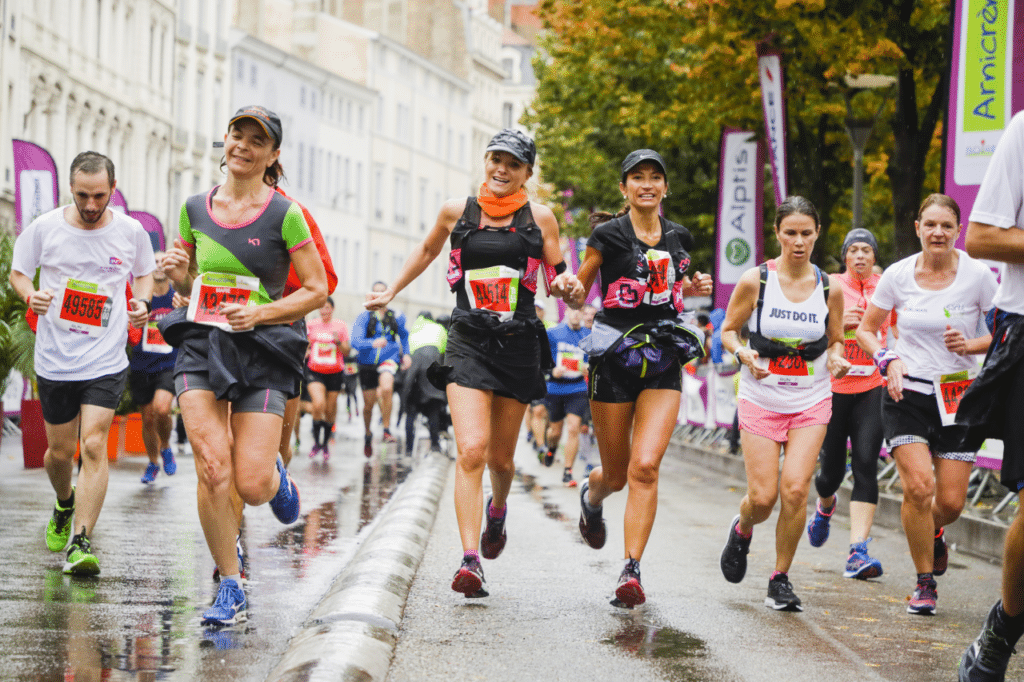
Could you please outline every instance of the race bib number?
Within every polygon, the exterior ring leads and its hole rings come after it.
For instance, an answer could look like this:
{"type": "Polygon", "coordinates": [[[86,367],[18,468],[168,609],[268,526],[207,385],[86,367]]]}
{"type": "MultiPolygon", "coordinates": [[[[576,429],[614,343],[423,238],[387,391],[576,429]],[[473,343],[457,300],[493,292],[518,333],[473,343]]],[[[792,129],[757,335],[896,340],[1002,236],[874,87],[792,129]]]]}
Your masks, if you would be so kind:
{"type": "Polygon", "coordinates": [[[957,410],[963,395],[974,379],[967,370],[956,373],[943,375],[934,380],[935,393],[943,426],[948,426],[954,424],[957,410]]]}
{"type": "Polygon", "coordinates": [[[557,360],[556,365],[563,369],[562,379],[574,379],[582,377],[585,368],[584,353],[580,350],[577,349],[573,350],[559,350],[557,353],[557,360]]]}
{"type": "Polygon", "coordinates": [[[337,364],[338,352],[337,345],[332,342],[318,341],[314,343],[313,352],[314,362],[319,365],[323,365],[332,366],[337,364]]]}
{"type": "Polygon", "coordinates": [[[194,281],[186,319],[193,322],[217,327],[229,332],[233,330],[225,315],[221,311],[223,306],[230,304],[253,305],[253,293],[259,291],[259,279],[255,277],[218,273],[204,273],[194,281]]]}
{"type": "Polygon", "coordinates": [[[855,338],[856,330],[849,330],[845,332],[844,349],[844,357],[853,365],[846,376],[869,376],[873,374],[875,370],[875,365],[873,359],[860,347],[855,338]]]}
{"type": "Polygon", "coordinates": [[[649,268],[649,272],[645,302],[655,306],[670,302],[675,281],[675,272],[670,254],[666,251],[661,251],[654,249],[649,249],[646,254],[649,268]]]}
{"type": "Polygon", "coordinates": [[[150,320],[143,331],[142,350],[146,352],[160,354],[169,354],[173,352],[174,348],[167,343],[159,330],[155,320],[150,320]]]}
{"type": "Polygon", "coordinates": [[[496,314],[501,321],[511,320],[516,309],[520,276],[519,270],[500,264],[493,267],[470,270],[465,273],[466,288],[470,304],[474,308],[481,309],[496,314]]]}
{"type": "Polygon", "coordinates": [[[768,368],[770,375],[761,381],[764,383],[784,387],[807,388],[813,386],[815,378],[813,366],[808,364],[804,359],[798,356],[782,356],[769,359],[768,368]]]}
{"type": "Polygon", "coordinates": [[[109,287],[76,279],[64,278],[60,309],[56,323],[57,327],[66,331],[96,337],[102,336],[107,332],[112,308],[112,293],[109,287]]]}

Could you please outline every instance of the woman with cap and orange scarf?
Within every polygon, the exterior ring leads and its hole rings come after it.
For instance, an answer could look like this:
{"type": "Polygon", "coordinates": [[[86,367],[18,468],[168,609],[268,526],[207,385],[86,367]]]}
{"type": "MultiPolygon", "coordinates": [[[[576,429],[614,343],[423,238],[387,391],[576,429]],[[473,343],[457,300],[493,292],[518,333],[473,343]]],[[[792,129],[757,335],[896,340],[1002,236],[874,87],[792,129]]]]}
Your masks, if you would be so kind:
{"type": "Polygon", "coordinates": [[[566,270],[558,240],[558,224],[550,208],[529,201],[524,185],[532,174],[537,149],[531,139],[519,131],[504,128],[493,137],[485,150],[485,179],[475,197],[450,199],[442,207],[432,231],[414,250],[391,287],[368,295],[366,309],[380,310],[426,269],[442,250],[447,239],[451,244],[447,280],[456,296],[443,366],[434,365],[430,374],[432,383],[446,386],[457,448],[455,505],[464,554],[451,588],[467,597],[489,596],[479,558],[496,559],[505,546],[506,501],[515,471],[513,459],[518,433],[528,403],[547,394],[542,368],[551,362],[546,332],[535,311],[534,302],[539,276],[547,277],[552,293],[575,306],[582,305],[584,292],[575,276],[566,270]],[[482,478],[485,467],[489,469],[493,495],[483,509],[482,478]],[[481,536],[481,515],[485,513],[487,525],[481,536]]]}

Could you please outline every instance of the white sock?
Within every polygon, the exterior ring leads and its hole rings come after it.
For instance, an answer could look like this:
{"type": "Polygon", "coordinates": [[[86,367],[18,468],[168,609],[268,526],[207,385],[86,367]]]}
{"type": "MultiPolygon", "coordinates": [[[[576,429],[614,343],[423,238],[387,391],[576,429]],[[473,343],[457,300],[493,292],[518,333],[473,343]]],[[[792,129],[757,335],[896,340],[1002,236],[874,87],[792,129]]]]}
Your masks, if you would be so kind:
{"type": "Polygon", "coordinates": [[[222,580],[234,580],[237,585],[241,586],[241,575],[239,574],[232,575],[222,576],[222,580]]]}

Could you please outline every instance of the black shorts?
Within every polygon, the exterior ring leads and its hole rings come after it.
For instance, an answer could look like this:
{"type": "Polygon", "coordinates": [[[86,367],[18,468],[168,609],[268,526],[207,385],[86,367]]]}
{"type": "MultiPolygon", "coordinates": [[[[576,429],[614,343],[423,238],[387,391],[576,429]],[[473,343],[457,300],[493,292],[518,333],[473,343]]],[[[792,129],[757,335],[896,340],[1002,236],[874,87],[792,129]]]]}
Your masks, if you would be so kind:
{"type": "Polygon", "coordinates": [[[154,373],[131,370],[128,382],[134,402],[140,407],[150,404],[154,398],[156,390],[161,389],[166,391],[173,396],[175,392],[174,379],[174,368],[154,373]]]}
{"type": "Polygon", "coordinates": [[[300,383],[300,402],[307,402],[307,403],[312,401],[311,397],[308,391],[308,382],[304,379],[300,383]]]}
{"type": "Polygon", "coordinates": [[[319,383],[325,386],[327,392],[340,392],[343,386],[344,376],[344,372],[330,373],[326,374],[314,371],[307,366],[305,370],[304,379],[304,384],[315,383],[319,383]]]}
{"type": "Polygon", "coordinates": [[[81,405],[94,405],[112,410],[117,408],[125,388],[129,371],[126,369],[120,372],[87,380],[71,381],[50,380],[37,376],[37,383],[43,417],[46,423],[57,425],[69,423],[79,415],[81,405]]]}
{"type": "Polygon", "coordinates": [[[967,427],[959,425],[943,426],[935,396],[904,389],[902,401],[895,402],[886,390],[883,399],[882,411],[883,419],[883,432],[891,447],[897,447],[902,439],[908,442],[926,442],[932,453],[958,453],[962,450],[961,443],[967,427]],[[918,441],[909,440],[912,438],[921,439],[918,441]]]}
{"type": "Polygon", "coordinates": [[[589,397],[592,401],[611,403],[625,403],[634,402],[643,390],[653,389],[682,390],[681,365],[677,360],[663,373],[650,377],[639,377],[612,361],[603,358],[591,363],[589,370],[589,397]]]}
{"type": "Polygon", "coordinates": [[[549,392],[545,399],[545,403],[548,411],[549,422],[561,422],[569,414],[577,415],[583,421],[589,413],[589,400],[585,391],[574,393],[557,395],[549,392]]]}
{"type": "MultiPolygon", "coordinates": [[[[379,386],[379,376],[381,372],[387,372],[393,375],[396,373],[386,369],[382,370],[380,365],[366,365],[360,364],[358,367],[358,375],[360,385],[363,391],[377,389],[379,386]]],[[[390,361],[392,367],[395,361],[390,361]]]]}
{"type": "MultiPolygon", "coordinates": [[[[284,418],[288,397],[284,392],[276,389],[253,387],[248,387],[238,399],[230,401],[231,408],[234,413],[252,412],[273,414],[284,418]]],[[[216,393],[209,380],[208,374],[201,372],[183,372],[175,375],[175,389],[178,396],[190,390],[203,390],[216,393]]]]}

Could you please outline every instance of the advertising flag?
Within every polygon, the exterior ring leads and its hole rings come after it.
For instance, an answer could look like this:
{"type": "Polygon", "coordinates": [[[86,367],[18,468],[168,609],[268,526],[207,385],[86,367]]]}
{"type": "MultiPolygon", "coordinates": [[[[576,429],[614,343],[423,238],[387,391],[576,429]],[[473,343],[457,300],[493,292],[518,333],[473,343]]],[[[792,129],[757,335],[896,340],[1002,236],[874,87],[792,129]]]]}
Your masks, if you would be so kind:
{"type": "Polygon", "coordinates": [[[716,246],[714,288],[714,308],[726,308],[731,294],[743,272],[761,262],[763,258],[762,213],[764,152],[753,132],[726,128],[722,132],[720,155],[719,202],[716,230],[716,246]]]}
{"type": "Polygon", "coordinates": [[[12,139],[15,176],[15,236],[38,216],[57,207],[58,201],[58,184],[57,171],[52,156],[40,146],[24,140],[12,139]]]}
{"type": "Polygon", "coordinates": [[[149,235],[154,251],[164,251],[166,247],[166,240],[162,224],[156,216],[144,211],[129,211],[128,215],[141,223],[146,231],[149,235]]]}
{"type": "Polygon", "coordinates": [[[786,148],[786,118],[783,75],[780,52],[757,45],[759,78],[761,87],[765,128],[775,193],[776,206],[781,204],[788,192],[786,148]]]}

